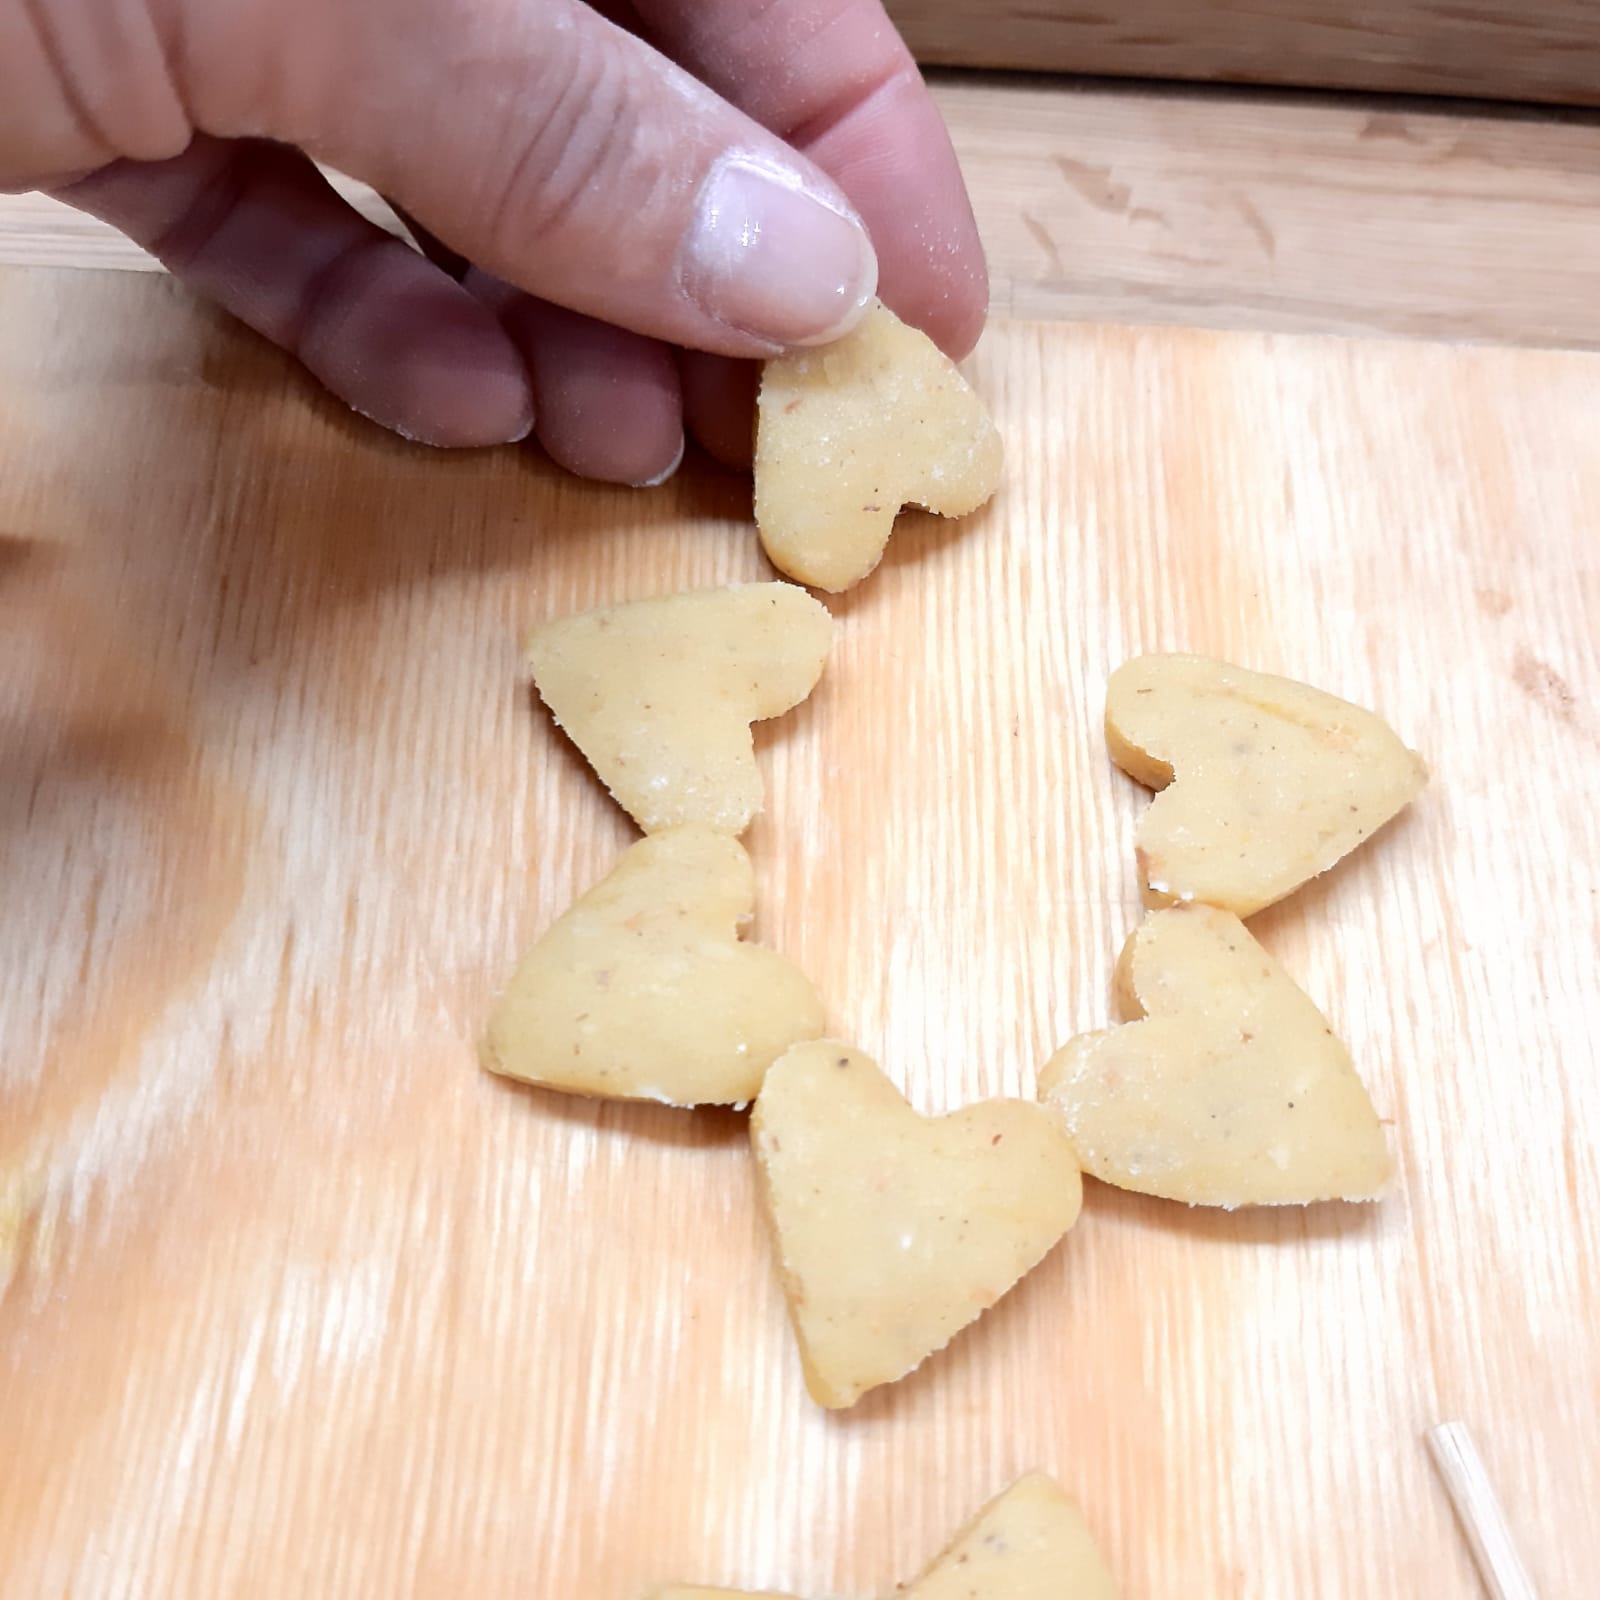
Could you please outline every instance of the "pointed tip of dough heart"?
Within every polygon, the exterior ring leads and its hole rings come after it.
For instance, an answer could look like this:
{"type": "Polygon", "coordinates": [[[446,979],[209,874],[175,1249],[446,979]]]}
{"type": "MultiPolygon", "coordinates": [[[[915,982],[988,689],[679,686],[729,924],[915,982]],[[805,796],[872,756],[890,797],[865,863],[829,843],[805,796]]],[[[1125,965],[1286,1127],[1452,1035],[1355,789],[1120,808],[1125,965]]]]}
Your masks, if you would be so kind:
{"type": "Polygon", "coordinates": [[[751,1136],[763,1198],[809,1390],[824,1407],[847,1408],[869,1390],[902,1378],[943,1347],[1039,1262],[1076,1221],[1082,1202],[1081,1176],[1067,1136],[1055,1118],[1035,1103],[990,1100],[941,1117],[921,1117],[867,1055],[837,1041],[819,1040],[790,1048],[768,1071],[751,1120],[751,1136]]]}
{"type": "Polygon", "coordinates": [[[1125,950],[1118,970],[1141,1019],[1071,1040],[1040,1072],[1040,1096],[1058,1110],[1085,1170],[1104,1182],[1161,1198],[1222,1208],[1379,1199],[1392,1180],[1393,1164],[1376,1111],[1343,1046],[1316,1007],[1231,912],[1195,904],[1148,914],[1125,950]]]}
{"type": "Polygon", "coordinates": [[[914,1583],[905,1587],[905,1600],[973,1600],[977,1597],[1063,1596],[1075,1600],[1117,1600],[1117,1587],[1079,1507],[1050,1476],[1032,1471],[987,1503],[914,1583]]]}
{"type": "Polygon", "coordinates": [[[1428,779],[1425,765],[1376,714],[1307,685],[1194,655],[1149,655],[1130,660],[1113,673],[1107,689],[1106,726],[1111,756],[1131,777],[1159,791],[1139,823],[1136,853],[1147,906],[1203,902],[1249,917],[1326,871],[1380,830],[1414,799],[1428,779]]]}
{"type": "Polygon", "coordinates": [[[581,752],[609,793],[648,834],[681,825],[701,825],[741,835],[763,807],[764,793],[750,723],[779,716],[804,700],[818,683],[831,643],[833,620],[823,604],[793,584],[768,582],[686,592],[605,607],[548,622],[531,633],[525,653],[533,681],[555,724],[581,752]]]}
{"type": "Polygon", "coordinates": [[[924,335],[879,304],[846,337],[827,347],[793,352],[765,364],[758,397],[754,510],[763,547],[776,567],[790,577],[835,594],[855,586],[880,564],[900,509],[910,504],[950,518],[973,513],[995,493],[1003,466],[1003,444],[990,416],[957,367],[924,335]]]}

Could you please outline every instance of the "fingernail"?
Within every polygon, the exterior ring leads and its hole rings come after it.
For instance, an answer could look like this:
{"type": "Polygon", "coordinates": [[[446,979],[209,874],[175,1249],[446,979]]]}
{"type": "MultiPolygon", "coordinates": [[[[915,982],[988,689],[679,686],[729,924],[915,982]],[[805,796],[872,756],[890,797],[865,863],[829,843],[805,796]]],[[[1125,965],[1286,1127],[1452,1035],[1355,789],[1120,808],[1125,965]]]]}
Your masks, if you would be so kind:
{"type": "Polygon", "coordinates": [[[818,194],[800,173],[747,153],[722,156],[704,179],[685,246],[680,279],[687,294],[708,315],[735,330],[777,346],[824,342],[845,332],[871,303],[877,284],[877,260],[860,220],[836,197],[818,194]]]}
{"type": "Polygon", "coordinates": [[[676,475],[684,461],[686,441],[680,438],[676,452],[670,463],[661,471],[653,476],[635,482],[631,487],[642,489],[658,487],[664,484],[676,475]]]}

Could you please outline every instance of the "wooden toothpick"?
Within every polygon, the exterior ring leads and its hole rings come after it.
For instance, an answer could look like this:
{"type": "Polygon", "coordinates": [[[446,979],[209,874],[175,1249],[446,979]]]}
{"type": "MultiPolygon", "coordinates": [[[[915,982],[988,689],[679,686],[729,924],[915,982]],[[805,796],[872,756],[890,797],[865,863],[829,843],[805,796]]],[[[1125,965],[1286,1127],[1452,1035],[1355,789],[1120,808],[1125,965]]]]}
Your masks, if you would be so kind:
{"type": "Polygon", "coordinates": [[[1536,1592],[1516,1550],[1504,1513],[1488,1477],[1485,1465],[1467,1426],[1456,1420],[1431,1427],[1425,1435],[1430,1454],[1449,1495],[1490,1600],[1537,1600],[1536,1592]]]}

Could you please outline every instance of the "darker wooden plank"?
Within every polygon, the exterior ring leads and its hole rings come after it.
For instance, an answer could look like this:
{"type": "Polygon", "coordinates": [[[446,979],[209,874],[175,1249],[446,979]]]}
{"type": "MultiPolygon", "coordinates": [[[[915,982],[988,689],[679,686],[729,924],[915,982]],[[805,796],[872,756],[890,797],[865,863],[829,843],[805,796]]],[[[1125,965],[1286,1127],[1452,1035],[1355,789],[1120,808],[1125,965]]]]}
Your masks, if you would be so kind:
{"type": "Polygon", "coordinates": [[[1389,6],[1346,7],[1315,0],[1001,0],[888,0],[889,8],[921,61],[931,64],[1516,100],[1583,105],[1600,104],[1600,8],[1586,0],[1536,0],[1525,6],[1469,0],[1400,0],[1389,6]]]}

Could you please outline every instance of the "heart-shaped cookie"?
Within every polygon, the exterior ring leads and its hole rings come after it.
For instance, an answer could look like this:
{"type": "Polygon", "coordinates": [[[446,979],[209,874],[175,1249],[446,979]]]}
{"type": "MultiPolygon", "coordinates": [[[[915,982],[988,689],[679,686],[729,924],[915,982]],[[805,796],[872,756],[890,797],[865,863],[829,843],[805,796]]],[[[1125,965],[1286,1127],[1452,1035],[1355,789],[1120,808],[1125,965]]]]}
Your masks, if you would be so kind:
{"type": "Polygon", "coordinates": [[[897,1591],[908,1600],[1116,1600],[1117,1588],[1079,1509],[1050,1477],[1032,1472],[989,1503],[917,1580],[897,1591]]]}
{"type": "Polygon", "coordinates": [[[910,503],[952,518],[967,515],[991,498],[999,481],[1003,452],[998,432],[981,401],[933,342],[878,304],[847,337],[825,347],[795,351],[766,363],[761,381],[754,474],[756,519],[765,551],[781,572],[829,592],[845,590],[865,577],[879,564],[900,508],[910,503]]]}
{"type": "Polygon", "coordinates": [[[903,1377],[1007,1292],[1071,1228],[1081,1205],[1081,1178],[1070,1144],[1054,1119],[1036,1104],[994,1099],[933,1119],[919,1116],[869,1058],[846,1045],[820,1041],[796,1045],[771,1067],[755,1104],[751,1132],[764,1198],[809,1390],[824,1407],[847,1407],[868,1390],[903,1377]]]}
{"type": "Polygon", "coordinates": [[[1375,1111],[1344,1047],[1315,1005],[1230,912],[1194,904],[1151,913],[1130,938],[1118,966],[1119,993],[1129,1012],[1144,1019],[1077,1038],[1058,1052],[1041,1072],[1040,1094],[1061,1116],[1085,1171],[1117,1187],[1189,1203],[1226,1207],[1376,1199],[1391,1179],[1392,1164],[1375,1111]]]}
{"type": "Polygon", "coordinates": [[[822,1033],[824,1010],[810,981],[781,955],[738,938],[754,904],[754,877],[746,852],[734,837],[705,828],[684,827],[642,839],[626,851],[610,874],[566,911],[526,954],[489,1020],[481,1058],[491,1070],[532,1083],[586,1095],[653,1100],[679,1106],[746,1103],[755,1097],[769,1064],[793,1043],[822,1033]]]}
{"type": "MultiPolygon", "coordinates": [[[[894,1592],[908,1600],[1116,1600],[1116,1587],[1078,1508],[1052,1479],[1038,1472],[1025,1476],[985,1506],[915,1581],[898,1586],[894,1592]]],[[[794,1600],[790,1595],[714,1588],[671,1586],[654,1591],[648,1600],[794,1600]]]]}
{"type": "Polygon", "coordinates": [[[1151,904],[1198,901],[1246,916],[1282,898],[1353,851],[1413,799],[1427,781],[1426,767],[1377,715],[1311,687],[1203,657],[1153,654],[1130,661],[1112,675],[1106,698],[1106,731],[1114,761],[1136,780],[1160,791],[1139,824],[1136,842],[1141,872],[1151,904]]]}
{"type": "Polygon", "coordinates": [[[528,640],[527,657],[535,685],[554,717],[618,801],[647,832],[693,823],[740,835],[763,805],[763,786],[755,758],[750,722],[778,716],[806,698],[819,678],[831,641],[832,619],[816,600],[791,584],[762,583],[674,594],[565,617],[540,626],[528,640]]]}

